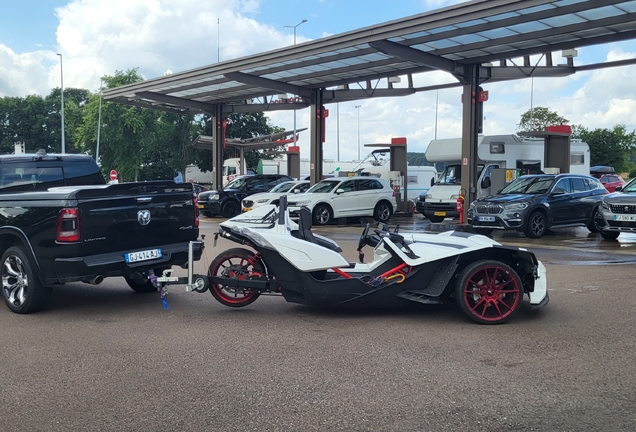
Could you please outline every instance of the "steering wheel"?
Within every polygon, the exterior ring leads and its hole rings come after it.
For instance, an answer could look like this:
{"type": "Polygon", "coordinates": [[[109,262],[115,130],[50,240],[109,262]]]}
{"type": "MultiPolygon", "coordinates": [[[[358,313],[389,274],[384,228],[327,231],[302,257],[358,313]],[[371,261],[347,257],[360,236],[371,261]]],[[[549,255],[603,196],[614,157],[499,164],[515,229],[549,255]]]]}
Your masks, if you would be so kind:
{"type": "Polygon", "coordinates": [[[364,247],[366,243],[366,239],[368,235],[370,229],[370,225],[371,224],[367,223],[360,238],[357,251],[358,250],[359,251],[364,247]]]}

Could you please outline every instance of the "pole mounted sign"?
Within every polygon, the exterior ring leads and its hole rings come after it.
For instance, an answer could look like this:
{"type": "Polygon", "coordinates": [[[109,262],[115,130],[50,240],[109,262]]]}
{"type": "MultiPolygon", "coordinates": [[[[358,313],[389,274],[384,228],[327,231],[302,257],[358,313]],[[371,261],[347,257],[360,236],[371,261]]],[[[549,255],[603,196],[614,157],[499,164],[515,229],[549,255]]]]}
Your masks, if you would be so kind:
{"type": "Polygon", "coordinates": [[[115,171],[114,169],[110,171],[110,180],[114,181],[117,180],[118,175],[116,169],[115,171]]]}

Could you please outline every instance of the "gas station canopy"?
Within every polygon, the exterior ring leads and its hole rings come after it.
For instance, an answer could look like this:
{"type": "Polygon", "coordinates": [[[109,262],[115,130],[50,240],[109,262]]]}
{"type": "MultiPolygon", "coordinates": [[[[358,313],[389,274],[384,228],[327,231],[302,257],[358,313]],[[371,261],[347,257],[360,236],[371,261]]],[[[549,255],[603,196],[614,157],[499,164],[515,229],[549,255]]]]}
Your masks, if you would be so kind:
{"type": "Polygon", "coordinates": [[[636,38],[636,1],[606,0],[474,0],[449,7],[267,52],[202,67],[104,91],[104,99],[125,104],[178,113],[200,113],[213,111],[215,105],[223,104],[223,113],[266,111],[303,108],[312,103],[312,89],[323,89],[321,103],[338,102],[383,96],[400,96],[433,89],[460,86],[466,83],[467,65],[479,65],[480,83],[532,77],[568,75],[580,71],[635,63],[634,59],[574,67],[572,59],[576,54],[576,48],[636,38]],[[457,79],[457,83],[414,87],[412,75],[433,70],[447,71],[457,79]],[[557,51],[568,60],[566,64],[553,64],[552,53],[557,51]],[[408,76],[406,86],[392,88],[397,76],[408,76]],[[530,55],[542,55],[543,64],[530,64],[530,55]],[[386,83],[371,82],[386,78],[386,83]],[[297,96],[290,99],[287,94],[297,96]]]}

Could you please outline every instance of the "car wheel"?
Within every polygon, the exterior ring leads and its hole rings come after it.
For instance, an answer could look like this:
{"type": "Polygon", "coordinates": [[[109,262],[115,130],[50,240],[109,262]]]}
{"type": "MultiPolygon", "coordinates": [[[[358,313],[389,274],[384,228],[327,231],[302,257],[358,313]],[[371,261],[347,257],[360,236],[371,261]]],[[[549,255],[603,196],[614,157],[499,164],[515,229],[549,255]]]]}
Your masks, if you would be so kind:
{"type": "Polygon", "coordinates": [[[225,203],[222,207],[221,213],[224,218],[231,218],[239,214],[240,209],[238,201],[230,200],[225,203]]]}
{"type": "Polygon", "coordinates": [[[208,211],[204,211],[202,212],[204,216],[208,217],[212,217],[215,215],[212,212],[208,211]]]}
{"type": "Polygon", "coordinates": [[[541,211],[534,211],[530,216],[528,220],[527,225],[524,231],[525,235],[530,238],[540,238],[544,236],[546,232],[547,228],[547,224],[546,217],[541,211]]]}
{"type": "Polygon", "coordinates": [[[590,232],[595,233],[602,231],[602,229],[605,225],[605,221],[601,212],[599,208],[597,207],[593,212],[592,218],[590,223],[587,227],[590,232]]]}
{"type": "Polygon", "coordinates": [[[601,235],[603,239],[610,240],[615,240],[619,237],[620,233],[621,232],[613,231],[601,231],[601,235]]]}
{"type": "Polygon", "coordinates": [[[476,234],[487,236],[491,235],[493,231],[493,229],[483,228],[473,228],[476,234]]]}
{"type": "Polygon", "coordinates": [[[520,308],[523,298],[523,290],[520,278],[512,268],[502,262],[491,260],[482,260],[474,263],[463,269],[459,275],[458,282],[455,289],[455,297],[462,311],[472,320],[481,324],[500,324],[509,320],[520,308]]]}
{"type": "MultiPolygon", "coordinates": [[[[260,259],[254,259],[255,255],[252,251],[240,248],[234,248],[225,251],[216,257],[210,265],[208,272],[208,276],[217,276],[244,280],[253,276],[261,276],[265,275],[265,267],[260,259]]],[[[254,302],[260,295],[260,293],[247,289],[234,286],[224,285],[220,285],[211,281],[209,289],[214,298],[223,305],[236,308],[246,306],[254,302]]]]}
{"type": "Polygon", "coordinates": [[[9,309],[13,312],[21,314],[25,314],[38,311],[46,307],[52,291],[50,287],[46,287],[41,284],[34,271],[30,260],[22,246],[14,246],[7,249],[2,256],[2,292],[4,300],[9,309]]]}
{"type": "Polygon", "coordinates": [[[381,202],[376,205],[373,215],[375,221],[386,223],[391,217],[393,212],[393,208],[389,203],[385,202],[381,202]]]}
{"type": "Polygon", "coordinates": [[[441,223],[446,218],[442,216],[427,216],[429,220],[433,223],[441,223]]]}
{"type": "Polygon", "coordinates": [[[314,208],[313,215],[314,225],[326,225],[331,221],[333,217],[330,209],[327,205],[323,204],[319,204],[314,208]]]}

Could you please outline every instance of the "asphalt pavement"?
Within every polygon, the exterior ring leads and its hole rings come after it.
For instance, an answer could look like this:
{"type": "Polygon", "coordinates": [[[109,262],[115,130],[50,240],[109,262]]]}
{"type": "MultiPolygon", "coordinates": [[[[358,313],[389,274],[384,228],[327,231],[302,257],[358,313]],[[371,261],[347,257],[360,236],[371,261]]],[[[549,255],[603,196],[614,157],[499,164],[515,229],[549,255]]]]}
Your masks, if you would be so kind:
{"type": "MultiPolygon", "coordinates": [[[[43,312],[22,317],[0,307],[0,431],[126,430],[131,431],[615,431],[633,430],[636,419],[636,334],[633,316],[636,305],[633,237],[610,243],[578,229],[534,241],[519,236],[495,234],[502,243],[523,244],[547,264],[550,303],[543,310],[531,310],[527,304],[511,322],[497,326],[480,326],[469,321],[455,305],[368,311],[324,311],[287,303],[281,297],[263,296],[247,308],[233,309],[222,306],[208,293],[191,293],[176,285],[169,289],[169,309],[165,311],[157,294],[136,294],[120,278],[107,279],[102,285],[70,284],[55,289],[50,307],[43,312]]],[[[339,242],[347,258],[353,260],[362,222],[315,229],[339,242]]],[[[221,240],[215,249],[210,238],[220,220],[202,219],[202,230],[207,236],[205,258],[196,264],[200,273],[220,250],[238,245],[221,240]]],[[[424,229],[427,222],[416,219],[410,218],[413,229],[424,229]]]]}

